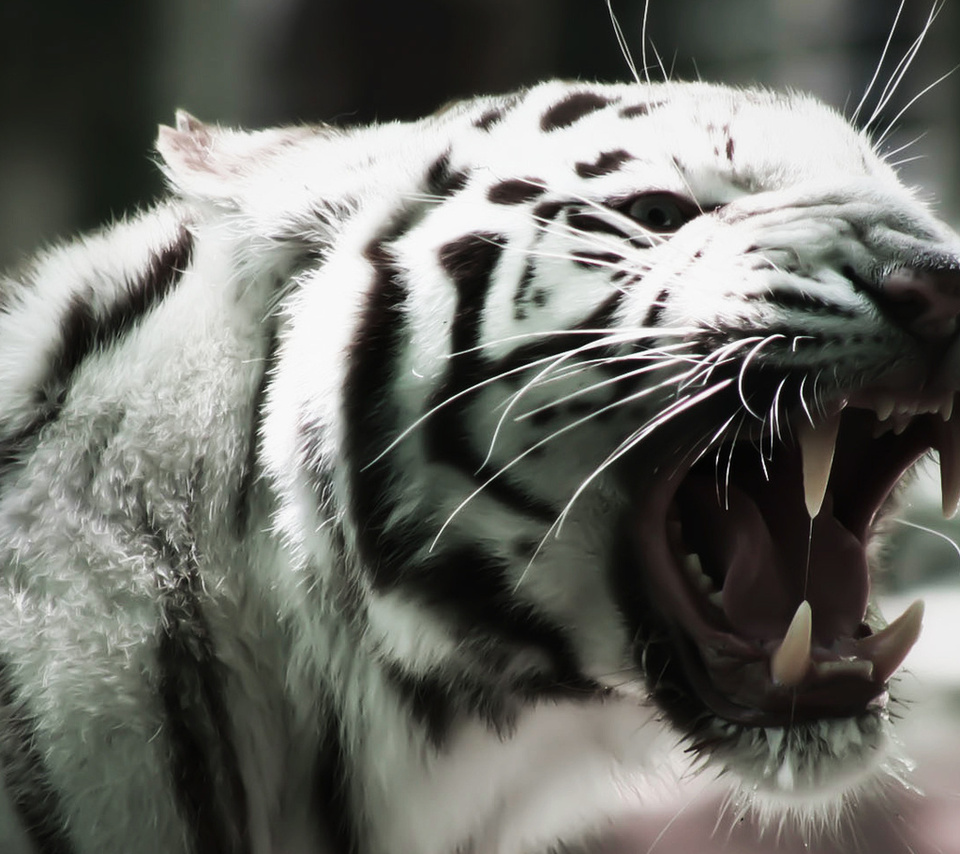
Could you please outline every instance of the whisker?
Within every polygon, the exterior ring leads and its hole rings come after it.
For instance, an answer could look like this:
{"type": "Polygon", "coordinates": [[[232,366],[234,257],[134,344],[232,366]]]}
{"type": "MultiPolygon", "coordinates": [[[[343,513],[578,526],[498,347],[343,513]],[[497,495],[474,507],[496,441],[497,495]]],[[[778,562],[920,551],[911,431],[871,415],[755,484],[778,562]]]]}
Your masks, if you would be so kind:
{"type": "Polygon", "coordinates": [[[607,0],[607,6],[608,12],[622,55],[635,82],[640,83],[641,81],[634,61],[620,24],[612,7],[612,0],[607,0]]]}
{"type": "Polygon", "coordinates": [[[873,75],[868,84],[850,119],[851,124],[856,124],[861,110],[864,106],[878,78],[884,63],[898,25],[906,0],[901,0],[894,19],[888,33],[887,38],[876,66],[873,75]]]}
{"type": "Polygon", "coordinates": [[[905,106],[901,108],[887,126],[875,143],[876,146],[880,146],[892,131],[899,120],[918,100],[946,79],[954,74],[960,66],[960,63],[946,72],[923,89],[907,102],[905,106]]]}
{"type": "Polygon", "coordinates": [[[960,559],[960,546],[955,539],[943,532],[927,526],[908,520],[896,517],[893,517],[893,521],[905,526],[922,531],[940,538],[949,544],[957,554],[960,559]]]}
{"type": "MultiPolygon", "coordinates": [[[[686,360],[678,359],[670,359],[646,365],[583,387],[516,416],[514,420],[518,422],[530,419],[545,410],[563,404],[583,395],[622,381],[630,379],[657,370],[661,370],[679,364],[684,364],[686,360]]],[[[607,360],[599,364],[604,364],[613,360],[607,360]]]]}
{"type": "Polygon", "coordinates": [[[651,84],[647,54],[649,4],[649,0],[645,0],[641,28],[641,58],[645,81],[648,86],[651,84]]]}
{"type": "MultiPolygon", "coordinates": [[[[934,3],[923,27],[894,70],[882,93],[879,101],[865,127],[869,128],[886,107],[895,94],[909,69],[912,65],[933,23],[943,6],[943,0],[940,2],[934,3]]],[[[889,126],[884,135],[889,131],[889,126]]]]}

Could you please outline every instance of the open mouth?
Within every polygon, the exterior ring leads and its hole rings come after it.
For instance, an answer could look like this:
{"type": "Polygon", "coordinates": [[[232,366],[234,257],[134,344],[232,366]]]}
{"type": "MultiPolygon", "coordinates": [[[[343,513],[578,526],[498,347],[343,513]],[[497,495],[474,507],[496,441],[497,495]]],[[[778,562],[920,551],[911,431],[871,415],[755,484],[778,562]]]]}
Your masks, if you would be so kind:
{"type": "Polygon", "coordinates": [[[638,558],[687,690],[720,718],[749,726],[778,726],[800,721],[853,716],[885,703],[887,683],[915,643],[921,628],[923,604],[918,601],[888,627],[871,607],[867,548],[882,510],[900,479],[922,455],[935,448],[940,454],[945,515],[953,515],[960,500],[960,418],[952,420],[953,394],[907,395],[877,390],[853,393],[812,425],[806,412],[795,413],[781,442],[743,441],[722,447],[719,453],[657,473],[655,485],[641,498],[632,529],[638,558]]]}

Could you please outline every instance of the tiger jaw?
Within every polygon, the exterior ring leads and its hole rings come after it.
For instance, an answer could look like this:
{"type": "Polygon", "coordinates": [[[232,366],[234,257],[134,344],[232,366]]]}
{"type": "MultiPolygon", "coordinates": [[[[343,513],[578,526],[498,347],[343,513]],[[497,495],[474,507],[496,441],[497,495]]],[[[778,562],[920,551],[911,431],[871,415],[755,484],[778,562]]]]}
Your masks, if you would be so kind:
{"type": "Polygon", "coordinates": [[[637,553],[679,664],[670,677],[720,719],[743,725],[769,727],[884,711],[888,680],[906,658],[920,632],[924,605],[918,601],[887,627],[869,603],[868,547],[874,522],[898,481],[920,456],[935,448],[940,455],[945,516],[955,512],[960,495],[960,419],[953,419],[953,392],[922,396],[884,391],[854,393],[834,405],[834,412],[811,423],[805,412],[792,418],[792,437],[762,452],[745,442],[729,447],[715,459],[663,473],[636,508],[633,532],[637,553]]]}

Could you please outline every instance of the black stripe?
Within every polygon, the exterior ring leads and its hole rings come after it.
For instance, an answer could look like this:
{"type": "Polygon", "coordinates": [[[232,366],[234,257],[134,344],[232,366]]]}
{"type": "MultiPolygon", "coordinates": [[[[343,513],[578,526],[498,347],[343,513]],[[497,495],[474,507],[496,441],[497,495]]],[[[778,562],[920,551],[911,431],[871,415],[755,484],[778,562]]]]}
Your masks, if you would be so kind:
{"type": "Polygon", "coordinates": [[[535,219],[544,223],[551,221],[563,210],[565,206],[563,202],[555,201],[542,202],[535,207],[533,211],[533,215],[535,219]]]}
{"type": "Polygon", "coordinates": [[[540,126],[542,131],[551,131],[570,126],[582,118],[612,103],[612,99],[593,92],[585,91],[570,94],[547,110],[541,118],[540,126]]]}
{"type": "Polygon", "coordinates": [[[849,319],[854,319],[860,316],[857,311],[836,304],[817,295],[799,290],[778,289],[770,292],[761,292],[745,295],[737,294],[736,297],[748,302],[762,303],[784,309],[797,311],[807,314],[812,314],[849,319]]]}
{"type": "Polygon", "coordinates": [[[46,401],[59,399],[71,376],[84,359],[96,350],[105,348],[118,340],[142,317],[161,301],[179,280],[190,262],[193,249],[192,237],[187,229],[181,226],[174,242],[150,258],[150,264],[142,276],[116,297],[103,313],[98,312],[88,300],[89,294],[81,293],[73,295],[60,322],[61,332],[58,347],[50,354],[48,374],[39,391],[38,400],[46,401]]]}
{"type": "MultiPolygon", "coordinates": [[[[624,297],[624,292],[619,290],[612,294],[585,319],[570,327],[570,337],[560,334],[552,335],[547,339],[519,347],[503,358],[489,366],[488,370],[493,373],[509,373],[529,363],[551,356],[563,354],[567,350],[600,341],[606,337],[603,333],[584,333],[579,330],[605,329],[611,325],[624,297]]],[[[605,351],[601,348],[590,350],[590,359],[602,358],[605,351]]]]}
{"type": "Polygon", "coordinates": [[[539,179],[527,177],[518,179],[510,179],[498,182],[490,187],[487,194],[488,200],[494,203],[508,205],[518,204],[529,201],[538,197],[546,191],[545,183],[539,179]]]}
{"type": "Polygon", "coordinates": [[[487,110],[478,117],[473,123],[474,127],[480,130],[488,131],[496,124],[502,121],[505,115],[505,111],[498,108],[493,108],[487,110]]]}
{"type": "Polygon", "coordinates": [[[407,323],[404,310],[407,295],[401,273],[395,266],[390,247],[415,221],[414,212],[399,213],[385,232],[367,247],[364,254],[374,269],[372,284],[367,292],[347,359],[347,370],[343,387],[343,405],[346,424],[344,448],[350,478],[350,511],[357,528],[358,547],[365,565],[373,575],[401,573],[414,548],[412,532],[402,532],[388,523],[395,505],[389,500],[393,489],[402,482],[402,476],[395,468],[392,454],[380,455],[399,432],[399,417],[394,399],[397,359],[407,339],[407,323]]]}
{"type": "MultiPolygon", "coordinates": [[[[426,423],[427,449],[430,459],[450,464],[477,483],[485,483],[497,469],[483,463],[483,457],[474,447],[468,426],[474,396],[467,394],[448,404],[440,405],[488,376],[489,363],[482,353],[473,349],[480,342],[480,325],[491,278],[507,240],[501,235],[486,232],[468,234],[441,247],[439,255],[441,264],[457,288],[457,304],[451,335],[452,358],[445,379],[429,404],[440,409],[426,423]]],[[[521,512],[545,519],[555,518],[556,509],[532,497],[511,482],[507,476],[501,474],[484,487],[485,492],[521,512]]]]}
{"type": "Polygon", "coordinates": [[[571,256],[576,264],[583,267],[595,267],[608,268],[612,265],[623,263],[624,259],[622,255],[612,252],[596,252],[580,250],[571,252],[571,256]]]}
{"type": "Polygon", "coordinates": [[[450,160],[450,152],[448,151],[435,160],[428,170],[424,181],[426,193],[434,197],[443,198],[453,195],[465,186],[469,179],[469,172],[451,169],[450,160]]]}
{"type": "Polygon", "coordinates": [[[181,227],[171,245],[150,258],[149,266],[142,278],[128,288],[102,315],[97,315],[87,300],[89,293],[74,294],[60,322],[61,336],[50,355],[47,375],[38,385],[34,394],[37,414],[31,422],[15,433],[0,437],[0,480],[4,479],[10,469],[20,463],[30,444],[44,427],[58,418],[64,402],[72,375],[83,360],[95,348],[107,346],[120,338],[138,318],[144,315],[174,287],[189,264],[192,253],[192,238],[186,228],[181,227]]]}
{"type": "Polygon", "coordinates": [[[483,676],[463,672],[412,676],[396,667],[389,671],[417,718],[426,727],[430,740],[439,747],[456,715],[463,713],[481,718],[487,725],[505,735],[519,709],[518,700],[548,696],[585,696],[601,689],[578,670],[574,652],[561,627],[529,605],[518,601],[504,560],[475,546],[464,546],[424,562],[404,579],[404,590],[415,590],[426,603],[462,622],[465,646],[469,647],[471,637],[477,637],[482,648],[477,657],[486,670],[483,676]],[[505,680],[503,675],[519,647],[541,650],[549,664],[548,672],[505,680]],[[488,638],[492,635],[500,639],[500,645],[491,648],[488,638]]]}
{"type": "Polygon", "coordinates": [[[576,162],[575,168],[576,174],[582,178],[597,178],[615,172],[626,163],[634,159],[633,155],[622,149],[611,151],[601,152],[594,162],[576,162]]]}
{"type": "Polygon", "coordinates": [[[181,554],[159,529],[147,531],[157,550],[159,568],[157,578],[161,596],[161,630],[157,653],[159,670],[158,691],[164,711],[166,736],[170,750],[170,769],[180,809],[191,830],[195,854],[246,854],[251,851],[245,788],[232,738],[230,720],[225,701],[221,668],[202,607],[200,578],[191,553],[181,554]]]}
{"type": "Polygon", "coordinates": [[[666,307],[666,302],[669,296],[669,288],[663,288],[658,293],[648,309],[642,324],[645,328],[652,328],[658,326],[663,313],[666,307]]]}
{"type": "Polygon", "coordinates": [[[528,314],[528,303],[530,299],[530,292],[536,272],[536,261],[534,257],[530,256],[525,260],[524,269],[518,284],[513,300],[515,320],[523,320],[527,318],[528,314]]]}
{"type": "Polygon", "coordinates": [[[467,716],[480,720],[501,738],[509,737],[519,715],[528,704],[547,698],[587,700],[603,695],[606,691],[596,683],[579,675],[563,681],[530,676],[511,684],[487,684],[464,672],[433,672],[425,674],[410,674],[393,664],[387,671],[388,678],[416,721],[423,727],[428,741],[437,751],[443,748],[458,717],[467,716]]]}
{"type": "Polygon", "coordinates": [[[267,389],[276,367],[278,354],[278,337],[275,330],[270,335],[266,350],[266,355],[257,389],[252,399],[251,422],[247,439],[248,444],[246,457],[244,461],[236,496],[234,512],[234,533],[239,537],[245,534],[250,515],[251,494],[257,474],[257,461],[260,444],[260,428],[265,414],[264,407],[267,389]]]}
{"type": "MultiPolygon", "coordinates": [[[[390,521],[394,506],[390,496],[403,488],[402,474],[395,470],[389,454],[370,464],[398,431],[398,416],[392,399],[398,354],[406,343],[407,330],[403,309],[406,297],[402,275],[391,259],[389,245],[409,227],[410,219],[403,217],[365,253],[375,266],[374,281],[366,299],[351,351],[344,392],[346,447],[351,487],[351,512],[358,529],[358,545],[373,585],[382,591],[400,587],[417,595],[425,604],[458,615],[467,631],[492,633],[521,644],[535,645],[558,659],[557,670],[571,679],[576,670],[569,662],[561,632],[530,611],[517,606],[503,561],[470,547],[456,553],[437,554],[426,560],[415,558],[429,532],[425,527],[407,528],[390,521]]],[[[494,234],[472,234],[441,249],[442,264],[458,286],[458,309],[451,335],[453,350],[464,349],[475,341],[489,276],[500,255],[503,238],[494,234]]],[[[443,415],[456,404],[444,408],[427,423],[428,447],[442,457],[451,453],[463,464],[462,451],[468,445],[458,413],[443,415]]],[[[453,359],[442,397],[463,382],[472,383],[473,370],[483,367],[468,354],[453,359]]],[[[529,512],[531,503],[525,496],[512,496],[529,512]]],[[[497,498],[511,492],[501,485],[497,498]]],[[[552,521],[556,511],[543,511],[552,521]]]]}
{"type": "Polygon", "coordinates": [[[42,752],[36,742],[36,725],[23,700],[19,698],[9,663],[0,659],[0,766],[5,786],[26,836],[38,854],[72,854],[75,850],[70,840],[58,792],[50,780],[42,752]]]}
{"type": "Polygon", "coordinates": [[[343,742],[340,717],[332,703],[324,703],[323,707],[324,717],[324,730],[315,766],[315,778],[316,800],[318,812],[329,834],[332,851],[338,854],[356,854],[359,850],[358,832],[352,804],[348,758],[343,742]]]}
{"type": "Polygon", "coordinates": [[[625,118],[630,118],[647,116],[651,112],[664,106],[666,101],[655,101],[653,102],[644,102],[622,108],[619,112],[620,117],[625,118]]]}
{"type": "Polygon", "coordinates": [[[598,215],[582,212],[572,211],[567,214],[567,221],[570,226],[582,232],[608,234],[620,238],[626,239],[630,236],[623,229],[598,215]]]}
{"type": "Polygon", "coordinates": [[[147,313],[174,287],[189,264],[193,246],[190,233],[182,225],[173,243],[150,258],[149,266],[142,277],[130,286],[102,313],[97,313],[90,301],[88,292],[73,295],[60,322],[61,334],[57,345],[50,354],[47,375],[39,384],[34,394],[39,414],[31,423],[13,435],[4,437],[0,444],[0,472],[18,462],[26,446],[44,426],[58,418],[73,373],[91,352],[114,343],[141,317],[147,313]]]}
{"type": "Polygon", "coordinates": [[[473,122],[473,126],[478,129],[484,131],[489,131],[496,125],[502,122],[511,110],[520,102],[521,98],[519,95],[512,95],[504,98],[499,106],[488,108],[473,122]]]}

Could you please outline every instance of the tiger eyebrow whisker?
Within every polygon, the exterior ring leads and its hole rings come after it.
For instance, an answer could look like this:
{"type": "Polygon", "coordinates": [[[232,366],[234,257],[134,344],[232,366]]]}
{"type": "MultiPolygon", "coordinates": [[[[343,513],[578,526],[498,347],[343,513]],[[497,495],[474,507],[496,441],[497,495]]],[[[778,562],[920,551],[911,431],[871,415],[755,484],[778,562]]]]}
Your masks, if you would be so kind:
{"type": "MultiPolygon", "coordinates": [[[[917,56],[923,43],[933,24],[943,7],[945,0],[940,0],[932,5],[926,21],[921,30],[894,69],[886,85],[881,93],[880,98],[864,128],[870,128],[873,123],[881,114],[895,94],[917,56]]],[[[889,131],[888,127],[883,136],[889,131]]],[[[916,97],[910,101],[911,105],[916,97]]],[[[903,111],[897,115],[898,119],[903,111]]]]}
{"type": "Polygon", "coordinates": [[[901,0],[893,21],[888,31],[887,38],[872,76],[850,118],[850,122],[855,125],[859,117],[860,112],[864,106],[872,90],[878,79],[890,47],[905,5],[906,0],[901,0]]]}
{"type": "MultiPolygon", "coordinates": [[[[875,145],[880,147],[894,129],[896,124],[909,109],[921,98],[945,80],[951,76],[960,68],[960,64],[953,67],[925,87],[915,95],[900,109],[877,139],[875,145]]],[[[900,162],[902,163],[917,159],[918,158],[912,158],[900,162]]]]}
{"type": "Polygon", "coordinates": [[[619,21],[613,9],[612,0],[606,0],[608,14],[622,55],[635,82],[640,84],[641,80],[631,52],[619,21]]]}
{"type": "Polygon", "coordinates": [[[908,141],[889,151],[884,152],[880,155],[882,159],[894,166],[898,163],[891,158],[912,147],[922,140],[928,135],[928,131],[922,131],[908,141]]]}

